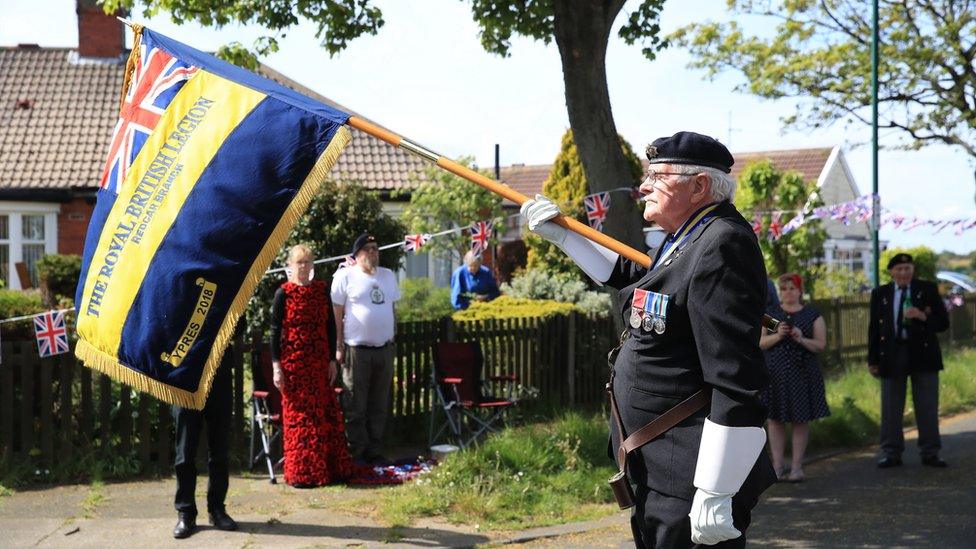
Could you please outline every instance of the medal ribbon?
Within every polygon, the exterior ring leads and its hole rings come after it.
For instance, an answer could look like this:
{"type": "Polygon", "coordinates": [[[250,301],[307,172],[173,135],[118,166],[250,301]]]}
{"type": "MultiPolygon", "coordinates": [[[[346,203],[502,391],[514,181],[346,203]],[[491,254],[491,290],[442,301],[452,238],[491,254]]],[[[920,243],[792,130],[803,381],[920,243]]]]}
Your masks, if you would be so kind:
{"type": "Polygon", "coordinates": [[[691,220],[684,225],[684,228],[674,235],[671,246],[665,249],[663,253],[658,258],[654,265],[654,269],[660,264],[684,243],[684,242],[697,227],[709,219],[709,215],[720,203],[715,203],[703,209],[691,220]]]}
{"type": "Polygon", "coordinates": [[[652,298],[646,302],[645,310],[654,317],[663,319],[666,318],[666,310],[669,299],[669,296],[665,294],[652,293],[652,298]]]}

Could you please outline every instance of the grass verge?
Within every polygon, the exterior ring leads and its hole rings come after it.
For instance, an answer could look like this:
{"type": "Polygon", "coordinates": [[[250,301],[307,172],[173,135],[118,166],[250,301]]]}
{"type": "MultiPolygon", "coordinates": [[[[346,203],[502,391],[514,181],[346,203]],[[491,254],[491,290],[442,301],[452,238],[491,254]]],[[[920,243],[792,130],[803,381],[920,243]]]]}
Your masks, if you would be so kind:
{"type": "MultiPolygon", "coordinates": [[[[440,516],[451,522],[468,524],[483,530],[520,529],[596,518],[616,511],[606,479],[615,472],[606,454],[607,419],[601,414],[561,413],[555,419],[506,430],[490,437],[477,447],[453,455],[426,477],[351,503],[352,507],[375,509],[379,517],[394,526],[405,526],[422,517],[440,516]]],[[[849,366],[827,380],[827,393],[832,415],[811,425],[811,452],[856,447],[876,440],[879,428],[880,410],[879,381],[867,372],[866,366],[859,364],[849,366]]],[[[946,415],[976,408],[976,348],[951,349],[945,356],[945,368],[940,377],[940,415],[946,415]]],[[[908,398],[906,425],[914,424],[913,410],[908,398]]]]}
{"type": "Polygon", "coordinates": [[[479,446],[451,456],[426,477],[382,493],[376,503],[380,517],[394,526],[404,526],[418,518],[439,515],[452,522],[469,524],[481,529],[504,529],[523,528],[588,519],[605,515],[610,509],[605,505],[612,497],[605,481],[614,473],[606,454],[607,422],[601,414],[584,415],[570,411],[549,422],[508,429],[487,439],[479,446]]]}
{"type": "MultiPolygon", "coordinates": [[[[828,417],[811,423],[811,435],[810,450],[815,453],[834,449],[861,445],[875,441],[879,435],[880,415],[880,381],[869,374],[865,364],[853,364],[846,367],[837,375],[830,377],[826,383],[827,400],[832,414],[828,417]]],[[[958,348],[945,354],[945,370],[940,373],[940,417],[976,408],[976,371],[973,367],[976,362],[976,348],[958,348]]],[[[905,426],[914,425],[914,411],[909,391],[906,404],[905,426]]]]}

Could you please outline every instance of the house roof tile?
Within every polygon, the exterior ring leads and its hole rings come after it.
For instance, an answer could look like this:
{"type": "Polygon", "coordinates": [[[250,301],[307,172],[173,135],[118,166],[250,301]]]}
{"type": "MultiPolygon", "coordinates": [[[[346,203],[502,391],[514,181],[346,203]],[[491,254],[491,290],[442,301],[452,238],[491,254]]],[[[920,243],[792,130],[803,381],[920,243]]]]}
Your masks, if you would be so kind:
{"type": "MultiPolygon", "coordinates": [[[[90,189],[96,187],[117,116],[120,87],[123,79],[124,63],[77,63],[75,50],[67,48],[42,48],[34,47],[0,47],[0,189],[90,189]]],[[[352,130],[353,138],[332,171],[332,177],[357,181],[366,187],[379,190],[410,188],[415,176],[420,176],[425,165],[423,160],[357,130],[352,130]]],[[[264,76],[346,112],[350,110],[262,64],[259,72],[264,76]]]]}

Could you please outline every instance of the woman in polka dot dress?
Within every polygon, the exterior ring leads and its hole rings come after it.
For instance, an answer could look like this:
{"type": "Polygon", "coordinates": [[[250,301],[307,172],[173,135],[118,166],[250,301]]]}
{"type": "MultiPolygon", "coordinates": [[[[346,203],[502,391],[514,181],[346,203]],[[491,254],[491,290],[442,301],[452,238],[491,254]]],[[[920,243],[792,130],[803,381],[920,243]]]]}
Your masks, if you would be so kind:
{"type": "Polygon", "coordinates": [[[804,480],[802,465],[809,436],[809,422],[829,415],[824,385],[817,354],[824,350],[826,343],[826,324],[818,310],[801,303],[802,278],[793,272],[779,277],[778,282],[781,304],[769,308],[770,315],[783,321],[776,332],[763,332],[760,342],[770,375],[770,386],[762,393],[762,400],[769,410],[768,434],[773,464],[779,479],[797,482],[804,480]],[[792,423],[792,462],[789,475],[785,475],[784,456],[786,437],[786,423],[792,423]]]}

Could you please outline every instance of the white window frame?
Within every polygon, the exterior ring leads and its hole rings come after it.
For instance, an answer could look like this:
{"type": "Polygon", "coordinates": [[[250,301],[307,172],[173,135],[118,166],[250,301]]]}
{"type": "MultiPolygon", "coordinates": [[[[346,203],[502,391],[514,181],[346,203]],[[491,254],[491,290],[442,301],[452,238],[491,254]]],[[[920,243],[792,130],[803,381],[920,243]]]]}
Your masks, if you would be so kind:
{"type": "Polygon", "coordinates": [[[9,278],[7,288],[18,290],[22,289],[15,265],[23,260],[23,215],[44,215],[44,254],[57,254],[57,246],[58,230],[57,219],[60,212],[60,204],[54,203],[0,201],[0,215],[8,215],[8,240],[0,240],[0,244],[8,244],[9,248],[8,261],[8,267],[9,278]]]}

